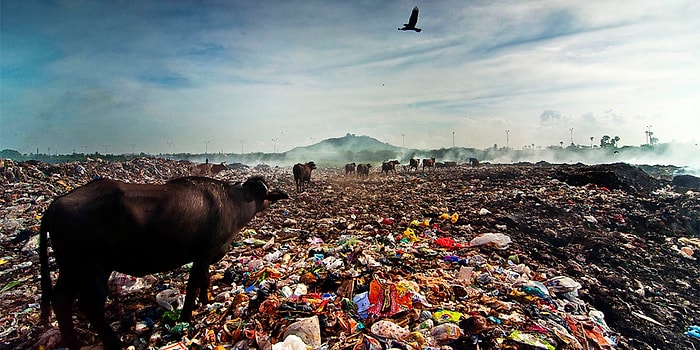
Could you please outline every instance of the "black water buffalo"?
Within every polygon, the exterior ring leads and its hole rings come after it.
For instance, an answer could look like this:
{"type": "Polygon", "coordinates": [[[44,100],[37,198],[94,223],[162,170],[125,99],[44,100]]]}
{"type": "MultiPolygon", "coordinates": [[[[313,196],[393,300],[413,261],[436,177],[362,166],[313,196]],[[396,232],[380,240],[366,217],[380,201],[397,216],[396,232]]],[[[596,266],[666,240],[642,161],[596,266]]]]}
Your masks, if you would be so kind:
{"type": "Polygon", "coordinates": [[[372,167],[371,164],[360,164],[358,165],[357,166],[357,171],[358,177],[368,177],[369,173],[369,169],[372,167]]]}
{"type": "Polygon", "coordinates": [[[397,160],[390,160],[392,161],[384,162],[382,164],[382,172],[388,175],[389,172],[396,173],[395,166],[401,163],[397,160]]]}
{"type": "Polygon", "coordinates": [[[313,170],[317,169],[316,164],[312,161],[311,161],[304,164],[300,163],[295,164],[293,168],[293,173],[295,181],[296,187],[297,192],[302,192],[309,181],[310,183],[312,169],[313,170]]]}
{"type": "Polygon", "coordinates": [[[419,164],[419,160],[414,158],[411,158],[409,162],[409,168],[408,170],[414,169],[417,171],[419,164]]]}
{"type": "Polygon", "coordinates": [[[136,276],[168,271],[192,262],[186,293],[186,297],[180,320],[189,322],[197,294],[202,303],[208,303],[209,265],[218,261],[223,257],[240,230],[257,214],[278,200],[289,198],[287,194],[278,190],[269,190],[263,177],[252,177],[243,183],[231,184],[205,177],[186,177],[172,180],[162,185],[132,184],[106,179],[96,180],[55,199],[43,215],[40,236],[40,252],[42,297],[41,306],[43,322],[48,323],[52,304],[59,326],[63,343],[71,349],[80,349],[80,342],[75,332],[72,317],[73,303],[77,296],[80,309],[86,316],[103,341],[105,349],[121,349],[120,340],[105,319],[105,304],[109,277],[113,270],[136,276]],[[49,264],[48,239],[49,235],[59,273],[57,283],[52,287],[49,264]]]}
{"type": "Polygon", "coordinates": [[[347,175],[351,173],[354,174],[356,170],[356,163],[353,162],[345,165],[345,174],[347,175]]]}

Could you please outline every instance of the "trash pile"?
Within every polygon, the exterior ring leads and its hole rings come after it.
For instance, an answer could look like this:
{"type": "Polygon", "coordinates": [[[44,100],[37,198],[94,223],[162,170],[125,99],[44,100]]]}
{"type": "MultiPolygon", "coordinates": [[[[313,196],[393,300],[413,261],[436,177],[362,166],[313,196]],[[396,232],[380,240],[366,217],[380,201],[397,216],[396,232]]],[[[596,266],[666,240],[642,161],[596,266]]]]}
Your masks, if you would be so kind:
{"type": "MultiPolygon", "coordinates": [[[[252,175],[264,175],[273,187],[284,189],[293,198],[276,203],[268,212],[253,219],[222,260],[211,266],[211,304],[199,306],[190,324],[178,322],[189,266],[140,278],[114,273],[111,277],[107,317],[125,345],[137,349],[356,349],[687,349],[700,347],[700,189],[683,187],[681,192],[669,180],[653,178],[632,165],[559,165],[535,164],[462,166],[426,172],[373,173],[364,179],[345,175],[344,169],[320,169],[313,173],[311,184],[304,193],[296,193],[291,168],[254,167],[223,171],[215,176],[226,181],[240,181],[252,175]]],[[[146,158],[118,163],[90,162],[57,164],[4,162],[3,178],[0,274],[0,345],[5,349],[56,348],[60,337],[54,317],[50,329],[40,325],[40,289],[36,237],[42,212],[54,197],[99,176],[134,182],[158,182],[189,174],[192,163],[146,158]]],[[[80,338],[89,345],[101,342],[80,313],[76,323],[80,338]]]]}

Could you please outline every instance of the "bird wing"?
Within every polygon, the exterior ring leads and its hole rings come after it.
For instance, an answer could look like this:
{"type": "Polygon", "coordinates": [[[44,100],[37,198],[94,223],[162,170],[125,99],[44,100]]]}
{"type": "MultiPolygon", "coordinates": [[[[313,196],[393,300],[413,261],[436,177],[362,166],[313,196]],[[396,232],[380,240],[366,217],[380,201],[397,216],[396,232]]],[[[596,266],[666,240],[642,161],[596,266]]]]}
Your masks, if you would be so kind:
{"type": "Polygon", "coordinates": [[[410,16],[409,21],[409,26],[413,27],[417,24],[418,18],[419,9],[418,7],[414,7],[410,16]]]}

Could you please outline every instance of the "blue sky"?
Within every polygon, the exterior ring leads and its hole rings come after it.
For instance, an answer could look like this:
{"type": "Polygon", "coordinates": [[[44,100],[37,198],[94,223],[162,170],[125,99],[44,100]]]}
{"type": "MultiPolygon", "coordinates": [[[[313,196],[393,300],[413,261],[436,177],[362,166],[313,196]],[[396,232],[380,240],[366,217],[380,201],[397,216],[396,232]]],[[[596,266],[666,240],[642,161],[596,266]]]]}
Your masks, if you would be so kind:
{"type": "Polygon", "coordinates": [[[700,2],[693,0],[659,1],[308,1],[4,1],[0,2],[0,148],[43,153],[97,152],[120,153],[283,151],[347,133],[367,135],[395,145],[416,148],[440,148],[456,146],[484,148],[496,145],[520,148],[527,145],[590,144],[590,136],[598,143],[602,135],[619,136],[621,145],[639,145],[645,142],[645,131],[651,130],[660,142],[700,142],[700,2]],[[398,31],[414,6],[420,6],[419,33],[398,31]]]}

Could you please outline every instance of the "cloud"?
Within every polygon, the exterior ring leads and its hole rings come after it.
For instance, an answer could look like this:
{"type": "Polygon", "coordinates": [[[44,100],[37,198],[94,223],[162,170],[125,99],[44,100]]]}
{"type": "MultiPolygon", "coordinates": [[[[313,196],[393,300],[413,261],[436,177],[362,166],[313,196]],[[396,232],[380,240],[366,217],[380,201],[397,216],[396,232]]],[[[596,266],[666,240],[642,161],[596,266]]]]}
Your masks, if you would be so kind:
{"type": "Polygon", "coordinates": [[[561,120],[561,112],[552,110],[546,110],[539,116],[541,123],[545,124],[550,122],[553,121],[557,121],[561,120]]]}
{"type": "Polygon", "coordinates": [[[452,146],[452,130],[459,145],[481,148],[505,143],[504,130],[510,129],[510,144],[556,144],[569,138],[573,127],[575,142],[588,143],[588,137],[618,133],[622,143],[641,144],[647,125],[652,125],[660,140],[697,141],[690,125],[694,125],[700,99],[700,42],[697,38],[700,6],[696,1],[638,2],[530,2],[504,1],[477,2],[419,2],[421,33],[407,33],[395,30],[405,21],[413,5],[396,2],[222,2],[191,3],[187,2],[0,2],[3,35],[0,65],[2,69],[0,148],[22,148],[41,129],[48,144],[81,139],[99,149],[103,138],[114,145],[114,151],[130,152],[134,142],[146,152],[159,152],[171,141],[175,151],[197,151],[208,138],[213,149],[238,150],[243,139],[248,150],[270,151],[272,138],[291,149],[297,142],[341,136],[350,131],[399,145],[402,133],[410,136],[411,143],[423,147],[452,146]],[[95,118],[103,121],[89,132],[65,130],[56,125],[82,125],[95,118]]]}

